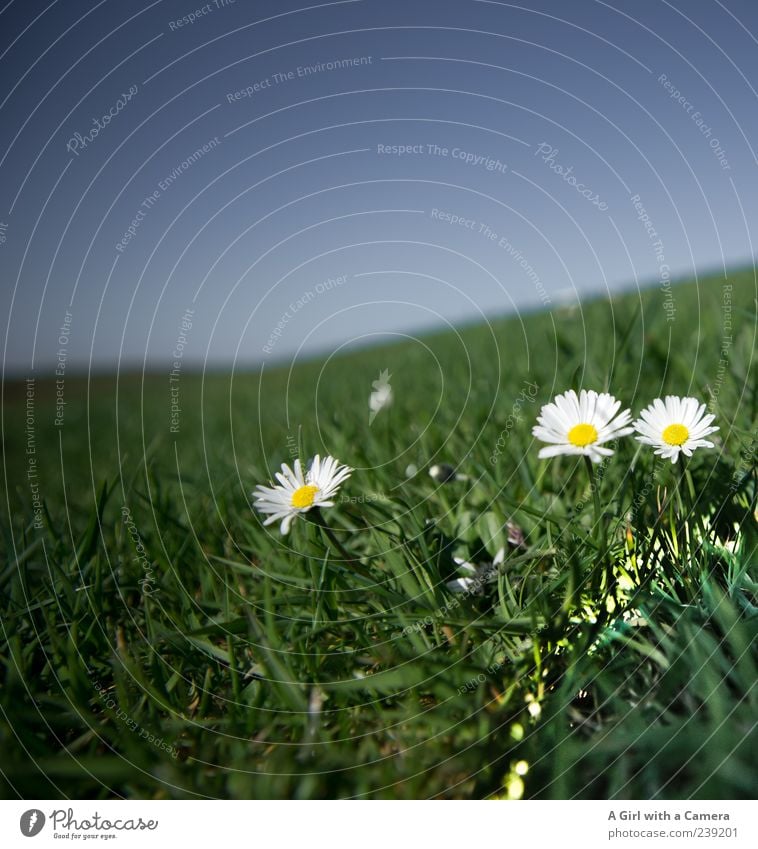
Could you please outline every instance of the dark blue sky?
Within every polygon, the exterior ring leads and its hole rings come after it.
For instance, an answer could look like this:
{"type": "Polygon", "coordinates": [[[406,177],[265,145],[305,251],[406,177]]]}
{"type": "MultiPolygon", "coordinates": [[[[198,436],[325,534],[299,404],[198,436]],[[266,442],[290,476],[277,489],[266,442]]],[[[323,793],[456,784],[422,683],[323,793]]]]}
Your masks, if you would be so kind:
{"type": "Polygon", "coordinates": [[[164,367],[174,360],[179,340],[183,364],[247,367],[450,322],[564,303],[580,294],[603,293],[753,262],[758,202],[758,4],[752,1],[532,0],[523,3],[360,0],[332,3],[158,0],[154,3],[12,0],[0,10],[0,254],[6,374],[49,375],[62,349],[69,368],[164,367]]]}

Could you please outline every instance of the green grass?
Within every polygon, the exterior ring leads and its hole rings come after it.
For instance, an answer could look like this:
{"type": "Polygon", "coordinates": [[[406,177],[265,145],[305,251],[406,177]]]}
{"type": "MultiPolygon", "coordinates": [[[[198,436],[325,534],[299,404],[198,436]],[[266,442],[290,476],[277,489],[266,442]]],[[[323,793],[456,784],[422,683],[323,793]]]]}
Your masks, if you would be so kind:
{"type": "Polygon", "coordinates": [[[31,797],[361,797],[736,798],[754,795],[756,736],[756,486],[755,275],[751,271],[674,287],[675,321],[668,321],[662,292],[654,290],[431,336],[423,340],[265,372],[181,376],[179,434],[171,434],[168,375],[66,380],[64,425],[55,428],[55,384],[38,380],[33,391],[34,454],[28,454],[25,384],[6,384],[3,411],[6,505],[1,525],[7,552],[0,579],[0,746],[3,795],[31,797]],[[540,462],[530,432],[540,405],[565,388],[609,388],[636,412],[659,394],[694,394],[708,401],[720,427],[715,450],[697,452],[684,477],[629,438],[598,472],[611,569],[605,569],[585,467],[568,458],[540,462]],[[328,452],[357,469],[341,493],[353,499],[324,512],[340,551],[315,523],[299,520],[284,539],[251,511],[250,492],[299,449],[303,457],[328,452]],[[527,548],[512,549],[496,583],[481,596],[455,597],[445,589],[456,555],[482,560],[504,543],[508,519],[524,529],[527,548]],[[396,402],[369,427],[367,401],[373,379],[389,368],[396,402]],[[463,477],[438,486],[426,472],[438,461],[454,464],[463,477]],[[30,456],[43,503],[36,527],[29,478],[30,456]]]}

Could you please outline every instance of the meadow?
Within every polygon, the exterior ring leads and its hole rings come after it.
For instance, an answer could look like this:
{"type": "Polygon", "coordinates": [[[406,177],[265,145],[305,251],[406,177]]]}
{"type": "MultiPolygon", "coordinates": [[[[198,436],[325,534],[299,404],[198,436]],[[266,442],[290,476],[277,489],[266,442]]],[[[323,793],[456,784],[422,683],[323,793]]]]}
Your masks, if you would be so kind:
{"type": "Polygon", "coordinates": [[[50,798],[751,798],[756,790],[758,631],[756,489],[755,271],[676,284],[668,294],[655,288],[422,336],[417,341],[255,371],[180,375],[175,418],[167,373],[65,378],[65,405],[57,423],[55,381],[5,383],[3,406],[4,559],[0,581],[0,791],[5,797],[50,798]],[[666,393],[697,396],[716,417],[715,446],[673,466],[630,437],[596,471],[593,489],[580,457],[540,460],[531,430],[541,405],[566,388],[609,390],[634,412],[666,393]],[[296,521],[286,537],[254,512],[251,492],[287,461],[331,453],[355,469],[331,508],[296,521]],[[450,593],[456,556],[476,564],[490,562],[501,547],[507,552],[494,580],[475,593],[450,593]],[[371,383],[386,369],[394,401],[368,423],[371,383]],[[428,470],[444,463],[456,470],[452,480],[436,481],[428,470]]]}

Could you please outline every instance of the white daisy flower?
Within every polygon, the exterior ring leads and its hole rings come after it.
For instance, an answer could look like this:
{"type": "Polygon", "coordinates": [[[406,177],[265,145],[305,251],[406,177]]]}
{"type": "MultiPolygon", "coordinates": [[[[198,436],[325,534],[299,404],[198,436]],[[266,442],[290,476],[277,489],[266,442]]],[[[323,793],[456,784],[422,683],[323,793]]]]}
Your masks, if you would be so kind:
{"type": "Polygon", "coordinates": [[[629,425],[632,413],[628,409],[617,415],[621,403],[610,394],[581,390],[578,396],[574,390],[569,390],[543,406],[532,432],[537,439],[551,444],[539,451],[539,459],[563,455],[583,455],[589,457],[592,462],[597,463],[614,452],[603,444],[632,433],[633,429],[629,425]]]}
{"type": "Polygon", "coordinates": [[[369,425],[371,425],[380,411],[386,407],[391,406],[394,398],[392,388],[389,381],[391,377],[388,370],[386,369],[380,372],[379,378],[372,383],[373,390],[369,397],[369,425]]]}
{"type": "Polygon", "coordinates": [[[282,534],[288,533],[291,523],[295,517],[315,507],[329,507],[334,505],[333,498],[340,486],[352,473],[353,469],[338,462],[335,458],[328,456],[323,460],[317,454],[311,462],[307,473],[303,474],[302,466],[299,459],[294,460],[294,469],[282,463],[281,472],[274,474],[280,484],[271,486],[257,486],[253,495],[256,499],[255,507],[259,512],[269,515],[264,524],[265,526],[282,519],[280,529],[282,534]]]}
{"type": "Polygon", "coordinates": [[[432,465],[429,470],[429,474],[437,483],[448,483],[453,481],[458,477],[454,467],[445,463],[432,465]]]}
{"type": "Polygon", "coordinates": [[[481,595],[484,591],[484,585],[493,581],[497,578],[498,567],[505,561],[505,550],[500,548],[491,562],[477,566],[458,557],[452,557],[458,572],[462,573],[462,577],[458,577],[446,583],[447,589],[454,593],[474,594],[481,595]]]}
{"type": "Polygon", "coordinates": [[[705,415],[705,404],[699,403],[697,399],[690,397],[681,398],[669,395],[663,400],[657,399],[640,413],[640,418],[633,423],[637,433],[636,440],[655,447],[654,454],[670,459],[672,464],[676,462],[681,451],[688,457],[699,447],[714,447],[713,443],[704,438],[720,428],[710,425],[716,417],[712,414],[705,415]]]}

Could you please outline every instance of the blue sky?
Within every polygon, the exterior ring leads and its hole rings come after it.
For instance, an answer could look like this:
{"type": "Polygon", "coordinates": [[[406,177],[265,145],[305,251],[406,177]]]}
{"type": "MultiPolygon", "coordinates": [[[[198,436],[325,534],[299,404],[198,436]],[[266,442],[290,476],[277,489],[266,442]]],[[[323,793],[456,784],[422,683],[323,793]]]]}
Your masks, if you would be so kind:
{"type": "Polygon", "coordinates": [[[363,0],[317,4],[282,2],[36,2],[13,0],[0,11],[0,257],[6,374],[48,376],[63,349],[69,369],[170,368],[179,349],[183,366],[250,367],[517,310],[555,307],[575,298],[753,263],[758,137],[758,7],[747,0],[690,3],[655,0],[502,3],[363,0]]]}

